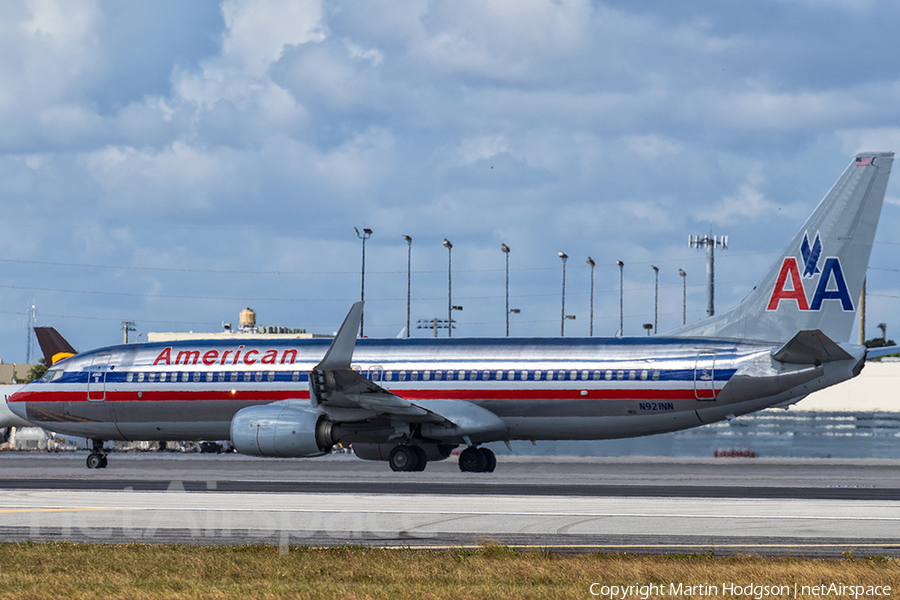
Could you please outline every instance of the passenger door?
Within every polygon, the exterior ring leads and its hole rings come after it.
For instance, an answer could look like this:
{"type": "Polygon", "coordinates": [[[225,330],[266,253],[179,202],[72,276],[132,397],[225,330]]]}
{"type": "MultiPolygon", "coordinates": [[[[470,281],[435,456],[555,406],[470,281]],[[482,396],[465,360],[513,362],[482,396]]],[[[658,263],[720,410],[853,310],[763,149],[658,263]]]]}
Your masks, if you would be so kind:
{"type": "Polygon", "coordinates": [[[694,383],[695,399],[709,401],[716,399],[715,380],[715,367],[716,351],[701,351],[697,353],[694,371],[694,383]]]}
{"type": "Polygon", "coordinates": [[[94,355],[91,365],[87,368],[88,372],[87,397],[88,401],[104,401],[105,399],[107,373],[109,366],[110,354],[94,355]]]}

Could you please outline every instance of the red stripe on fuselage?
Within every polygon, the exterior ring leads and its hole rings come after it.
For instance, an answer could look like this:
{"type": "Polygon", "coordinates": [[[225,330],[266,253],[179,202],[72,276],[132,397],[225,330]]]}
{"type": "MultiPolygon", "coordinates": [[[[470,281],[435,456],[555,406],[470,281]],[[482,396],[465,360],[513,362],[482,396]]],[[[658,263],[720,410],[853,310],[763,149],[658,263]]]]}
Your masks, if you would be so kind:
{"type": "MultiPolygon", "coordinates": [[[[474,400],[565,400],[584,399],[607,400],[632,399],[639,400],[696,400],[695,388],[669,389],[619,389],[588,389],[583,396],[581,389],[480,389],[476,390],[456,389],[430,389],[404,390],[396,395],[408,400],[443,399],[474,400]]],[[[223,401],[227,400],[272,402],[289,399],[309,399],[308,390],[237,390],[233,393],[229,390],[180,391],[142,391],[142,397],[138,397],[138,391],[107,391],[105,400],[92,400],[92,402],[150,402],[173,401],[223,401]]],[[[26,402],[88,402],[85,391],[58,391],[32,392],[26,402]]],[[[722,390],[717,387],[716,395],[722,390]]]]}

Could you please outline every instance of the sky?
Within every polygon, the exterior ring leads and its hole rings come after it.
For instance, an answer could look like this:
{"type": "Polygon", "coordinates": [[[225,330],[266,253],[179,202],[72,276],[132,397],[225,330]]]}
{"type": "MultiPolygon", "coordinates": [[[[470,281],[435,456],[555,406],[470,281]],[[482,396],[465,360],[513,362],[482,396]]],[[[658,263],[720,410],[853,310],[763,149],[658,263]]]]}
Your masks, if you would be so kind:
{"type": "MultiPolygon", "coordinates": [[[[457,337],[506,335],[505,243],[509,249],[509,329],[512,336],[559,336],[563,267],[558,251],[566,254],[566,336],[589,335],[591,256],[595,262],[593,335],[615,335],[619,325],[619,266],[623,260],[624,336],[646,335],[641,325],[654,322],[654,265],[659,268],[659,333],[681,324],[684,301],[689,323],[705,317],[705,252],[687,247],[689,234],[728,235],[730,245],[716,254],[716,306],[720,311],[742,299],[858,151],[900,151],[900,54],[895,50],[900,4],[889,0],[629,1],[231,0],[9,0],[0,11],[0,360],[25,362],[30,308],[34,304],[37,324],[56,327],[79,351],[120,342],[123,321],[135,322],[132,341],[160,331],[220,331],[247,306],[257,311],[258,323],[332,334],[361,293],[361,241],[353,228],[373,230],[365,246],[365,335],[396,338],[406,325],[407,260],[410,266],[412,337],[433,335],[416,323],[447,316],[449,267],[457,337]]],[[[900,300],[900,180],[891,179],[868,274],[868,338],[882,321],[896,338],[900,300]]]]}

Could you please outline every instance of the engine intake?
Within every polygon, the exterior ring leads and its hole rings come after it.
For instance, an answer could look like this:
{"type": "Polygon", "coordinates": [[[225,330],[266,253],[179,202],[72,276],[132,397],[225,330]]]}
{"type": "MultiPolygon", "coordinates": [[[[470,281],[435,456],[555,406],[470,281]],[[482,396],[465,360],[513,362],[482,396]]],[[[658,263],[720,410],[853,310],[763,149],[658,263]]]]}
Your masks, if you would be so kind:
{"type": "Polygon", "coordinates": [[[328,453],[336,441],[332,437],[331,424],[324,413],[318,411],[275,404],[246,407],[235,414],[231,423],[231,440],[238,452],[245,455],[279,457],[307,457],[318,456],[328,453]]]}

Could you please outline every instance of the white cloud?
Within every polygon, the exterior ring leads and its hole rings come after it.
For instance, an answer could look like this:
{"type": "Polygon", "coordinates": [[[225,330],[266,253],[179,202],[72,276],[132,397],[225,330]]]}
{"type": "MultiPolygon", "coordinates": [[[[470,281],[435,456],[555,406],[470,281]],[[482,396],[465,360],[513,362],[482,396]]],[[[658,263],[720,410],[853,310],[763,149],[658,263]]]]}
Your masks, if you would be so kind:
{"type": "Polygon", "coordinates": [[[322,41],[325,35],[322,19],[322,0],[227,0],[221,4],[227,29],[223,41],[223,57],[228,61],[242,66],[244,74],[256,78],[261,77],[271,65],[281,57],[285,46],[322,41]]]}

